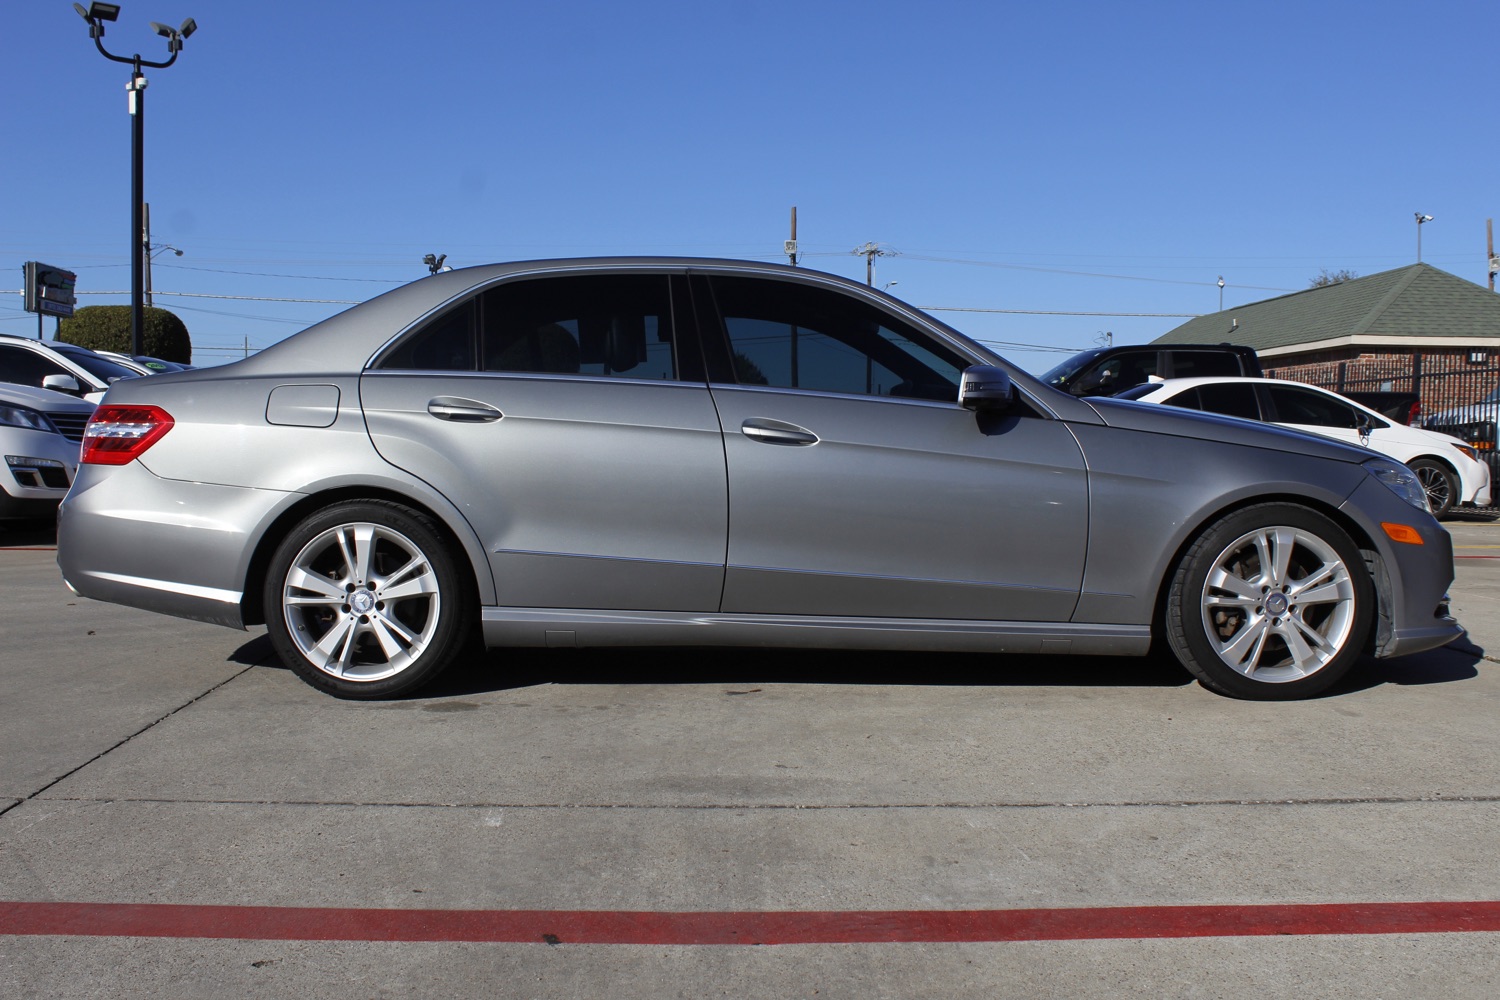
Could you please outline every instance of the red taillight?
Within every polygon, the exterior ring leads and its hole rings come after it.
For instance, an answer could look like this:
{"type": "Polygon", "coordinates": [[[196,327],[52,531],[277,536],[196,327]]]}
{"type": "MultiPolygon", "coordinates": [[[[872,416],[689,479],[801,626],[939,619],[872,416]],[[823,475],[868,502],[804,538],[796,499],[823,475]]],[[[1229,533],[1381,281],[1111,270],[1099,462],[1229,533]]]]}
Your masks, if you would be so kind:
{"type": "Polygon", "coordinates": [[[175,421],[165,410],[152,405],[138,406],[107,405],[97,408],[86,427],[80,460],[85,464],[124,465],[141,455],[172,428],[175,421]]]}

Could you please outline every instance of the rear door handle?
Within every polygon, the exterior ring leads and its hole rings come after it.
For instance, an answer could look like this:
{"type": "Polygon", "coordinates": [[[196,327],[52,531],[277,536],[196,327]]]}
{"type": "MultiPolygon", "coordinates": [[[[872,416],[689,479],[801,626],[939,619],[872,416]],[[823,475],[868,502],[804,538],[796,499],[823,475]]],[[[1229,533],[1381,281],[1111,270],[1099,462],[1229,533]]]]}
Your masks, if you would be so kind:
{"type": "Polygon", "coordinates": [[[766,418],[749,418],[742,423],[742,432],[751,439],[764,443],[782,445],[806,446],[818,443],[820,439],[817,435],[806,429],[796,425],[766,418]]]}
{"type": "Polygon", "coordinates": [[[438,397],[429,401],[426,408],[429,414],[440,419],[456,422],[492,422],[503,418],[502,412],[486,404],[472,400],[454,397],[438,397]]]}

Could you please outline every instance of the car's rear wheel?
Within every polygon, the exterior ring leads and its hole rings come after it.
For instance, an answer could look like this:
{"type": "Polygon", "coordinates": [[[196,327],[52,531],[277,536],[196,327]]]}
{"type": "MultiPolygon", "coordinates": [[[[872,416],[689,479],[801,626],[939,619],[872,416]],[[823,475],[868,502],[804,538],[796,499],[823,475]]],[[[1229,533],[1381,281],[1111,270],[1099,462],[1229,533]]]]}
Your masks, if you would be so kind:
{"type": "Polygon", "coordinates": [[[269,636],[280,658],[310,685],[344,698],[382,698],[400,696],[426,683],[449,665],[464,645],[472,621],[473,595],[434,522],[418,511],[386,501],[355,501],[333,505],[306,517],[284,539],[273,555],[264,591],[269,636]]]}
{"type": "Polygon", "coordinates": [[[1374,588],[1356,544],[1342,528],[1317,511],[1291,504],[1262,504],[1230,514],[1202,531],[1179,562],[1170,585],[1164,622],[1167,641],[1178,658],[1204,685],[1223,694],[1250,699],[1281,700],[1310,696],[1328,688],[1345,674],[1363,652],[1373,618],[1374,588]]]}
{"type": "Polygon", "coordinates": [[[1426,494],[1429,506],[1435,517],[1441,517],[1450,511],[1458,495],[1458,486],[1456,477],[1453,472],[1439,462],[1429,459],[1416,459],[1407,465],[1417,477],[1426,494]]]}

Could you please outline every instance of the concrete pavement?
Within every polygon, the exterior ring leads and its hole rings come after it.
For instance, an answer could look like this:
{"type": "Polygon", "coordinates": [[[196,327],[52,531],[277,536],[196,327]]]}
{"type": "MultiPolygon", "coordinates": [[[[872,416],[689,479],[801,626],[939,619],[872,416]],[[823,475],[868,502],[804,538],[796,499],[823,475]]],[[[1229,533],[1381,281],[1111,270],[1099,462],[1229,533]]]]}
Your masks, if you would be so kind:
{"type": "MultiPolygon", "coordinates": [[[[4,596],[0,762],[0,829],[0,900],[349,908],[634,911],[879,911],[1500,900],[1500,726],[1500,525],[1456,523],[1454,607],[1471,636],[1449,648],[1363,668],[1330,697],[1282,706],[1235,702],[1206,693],[1172,664],[1138,660],[658,652],[636,659],[584,650],[497,654],[410,701],[356,705],[320,696],[274,664],[262,637],[77,600],[60,587],[49,551],[0,551],[4,596]]],[[[989,943],[796,945],[772,948],[232,940],[0,935],[0,992],[7,996],[1058,996],[1493,996],[1500,988],[1500,934],[1433,933],[989,943]]]]}

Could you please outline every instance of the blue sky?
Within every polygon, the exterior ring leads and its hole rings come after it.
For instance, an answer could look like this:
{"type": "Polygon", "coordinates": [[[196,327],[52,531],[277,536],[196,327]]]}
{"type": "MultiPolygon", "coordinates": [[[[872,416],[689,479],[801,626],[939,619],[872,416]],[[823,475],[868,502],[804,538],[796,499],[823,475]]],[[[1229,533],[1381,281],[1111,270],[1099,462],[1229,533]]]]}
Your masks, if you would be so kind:
{"type": "MultiPolygon", "coordinates": [[[[1183,318],[1069,313],[1193,314],[1217,311],[1223,274],[1225,308],[1304,288],[1324,268],[1372,274],[1416,260],[1416,211],[1435,216],[1422,230],[1422,259],[1477,283],[1486,282],[1485,221],[1500,213],[1500,137],[1492,108],[1500,11],[1494,4],[1362,2],[1153,3],[631,2],[544,3],[125,0],[103,42],[113,52],[165,59],[166,45],[147,22],[199,24],[174,67],[148,72],[145,184],[154,240],[185,250],[155,259],[156,300],[186,320],[202,361],[274,342],[344,306],[256,299],[361,300],[427,273],[420,257],[438,251],[456,266],[510,259],[614,253],[709,255],[779,260],[795,204],[805,265],[863,280],[855,247],[872,240],[897,252],[877,262],[877,282],[917,306],[1020,312],[937,312],[946,321],[1001,350],[1034,372],[1113,333],[1115,343],[1146,342],[1183,318]]],[[[130,128],[125,91],[129,68],[101,58],[68,0],[11,0],[0,15],[0,53],[10,84],[0,111],[0,256],[13,264],[0,292],[20,289],[20,265],[31,258],[77,271],[80,293],[129,289],[130,128]]],[[[0,331],[33,336],[37,318],[0,295],[0,331]]],[[[126,303],[129,295],[80,295],[81,304],[126,303]]]]}

